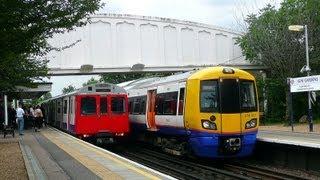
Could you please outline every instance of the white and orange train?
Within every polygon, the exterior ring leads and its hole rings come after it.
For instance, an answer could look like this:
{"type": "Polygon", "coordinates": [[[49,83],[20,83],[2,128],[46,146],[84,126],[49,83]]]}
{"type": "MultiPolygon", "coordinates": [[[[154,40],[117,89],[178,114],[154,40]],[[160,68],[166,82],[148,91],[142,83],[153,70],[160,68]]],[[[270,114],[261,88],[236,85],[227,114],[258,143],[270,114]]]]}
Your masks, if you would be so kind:
{"type": "Polygon", "coordinates": [[[235,68],[223,67],[213,67],[204,69],[160,78],[152,78],[133,81],[122,85],[127,91],[129,98],[129,117],[131,124],[131,130],[138,138],[150,141],[168,152],[176,154],[187,154],[191,153],[201,157],[221,158],[246,156],[251,154],[255,145],[259,122],[259,110],[257,92],[255,78],[247,72],[235,68]]]}

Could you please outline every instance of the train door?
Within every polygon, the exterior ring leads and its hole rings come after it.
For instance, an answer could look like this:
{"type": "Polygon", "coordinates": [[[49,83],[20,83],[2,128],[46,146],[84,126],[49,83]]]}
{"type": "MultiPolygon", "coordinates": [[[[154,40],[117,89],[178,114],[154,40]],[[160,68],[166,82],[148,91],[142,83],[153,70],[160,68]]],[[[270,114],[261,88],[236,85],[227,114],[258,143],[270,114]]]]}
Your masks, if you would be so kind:
{"type": "Polygon", "coordinates": [[[110,117],[110,113],[109,111],[110,107],[110,103],[107,95],[101,95],[100,98],[99,104],[100,104],[99,108],[100,108],[98,119],[99,119],[99,131],[108,131],[111,122],[110,117]]]}
{"type": "Polygon", "coordinates": [[[148,102],[147,109],[147,126],[148,130],[154,131],[157,130],[156,124],[155,121],[155,108],[156,94],[156,90],[148,90],[147,97],[147,104],[148,102]]]}
{"type": "Polygon", "coordinates": [[[110,95],[109,98],[109,102],[110,106],[109,110],[110,118],[110,129],[111,131],[116,133],[119,132],[128,132],[129,130],[129,124],[128,117],[129,119],[128,108],[128,100],[126,97],[126,95],[110,95]]]}
{"type": "Polygon", "coordinates": [[[69,103],[69,114],[68,129],[69,131],[74,132],[75,130],[75,96],[70,96],[69,103]]]}
{"type": "Polygon", "coordinates": [[[221,127],[222,134],[236,133],[240,133],[242,132],[241,123],[240,104],[239,91],[239,79],[220,79],[220,84],[219,88],[220,92],[220,105],[222,128],[221,127]]]}
{"type": "Polygon", "coordinates": [[[82,96],[77,96],[78,101],[77,102],[77,110],[79,110],[78,117],[76,121],[76,133],[89,134],[97,133],[95,132],[99,129],[98,107],[99,96],[97,95],[80,95],[82,96]]]}
{"type": "Polygon", "coordinates": [[[63,118],[62,125],[62,129],[67,130],[68,130],[68,126],[69,112],[69,97],[65,97],[64,99],[63,97],[63,118]]]}
{"type": "Polygon", "coordinates": [[[62,114],[62,98],[58,98],[60,99],[57,99],[57,105],[56,103],[57,107],[57,111],[56,116],[55,126],[59,128],[62,128],[63,112],[62,114]]]}
{"type": "Polygon", "coordinates": [[[184,128],[184,124],[183,117],[184,112],[185,96],[185,84],[186,84],[184,81],[183,83],[179,83],[178,99],[177,104],[177,119],[176,123],[177,121],[177,126],[181,128],[184,128]]]}

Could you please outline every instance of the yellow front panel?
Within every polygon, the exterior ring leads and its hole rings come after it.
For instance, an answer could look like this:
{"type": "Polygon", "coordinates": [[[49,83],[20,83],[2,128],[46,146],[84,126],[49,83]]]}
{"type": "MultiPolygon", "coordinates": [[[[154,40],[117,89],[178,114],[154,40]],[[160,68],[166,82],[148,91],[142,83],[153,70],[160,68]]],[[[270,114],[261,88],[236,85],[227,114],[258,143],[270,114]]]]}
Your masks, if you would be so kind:
{"type": "Polygon", "coordinates": [[[194,128],[200,129],[214,133],[221,133],[221,125],[222,127],[221,120],[221,115],[218,113],[200,113],[200,115],[201,119],[208,120],[210,120],[210,117],[214,115],[217,118],[215,119],[217,120],[213,121],[216,125],[217,126],[217,130],[207,130],[202,128],[201,121],[199,122],[197,127],[194,128]]]}
{"type": "Polygon", "coordinates": [[[186,89],[187,87],[186,99],[185,114],[184,116],[186,129],[190,129],[204,131],[215,133],[220,133],[221,131],[221,117],[219,113],[200,113],[199,97],[200,87],[200,81],[198,80],[189,80],[188,79],[186,89]],[[217,126],[217,130],[207,130],[203,128],[202,127],[201,121],[202,119],[209,120],[213,114],[216,118],[215,122],[217,126]]]}
{"type": "Polygon", "coordinates": [[[258,130],[259,122],[259,114],[256,110],[255,112],[242,113],[241,115],[242,123],[242,130],[245,134],[245,132],[256,131],[258,130]],[[245,129],[245,124],[252,119],[255,118],[257,119],[257,126],[254,128],[249,129],[245,129]]]}
{"type": "Polygon", "coordinates": [[[239,113],[237,114],[223,114],[221,115],[222,125],[222,134],[239,133],[241,133],[241,122],[240,115],[239,113]]]}
{"type": "Polygon", "coordinates": [[[199,107],[199,81],[197,80],[189,80],[187,81],[186,90],[186,100],[185,105],[186,103],[185,109],[185,113],[184,117],[185,121],[185,125],[187,129],[200,129],[199,124],[200,118],[199,107]]]}

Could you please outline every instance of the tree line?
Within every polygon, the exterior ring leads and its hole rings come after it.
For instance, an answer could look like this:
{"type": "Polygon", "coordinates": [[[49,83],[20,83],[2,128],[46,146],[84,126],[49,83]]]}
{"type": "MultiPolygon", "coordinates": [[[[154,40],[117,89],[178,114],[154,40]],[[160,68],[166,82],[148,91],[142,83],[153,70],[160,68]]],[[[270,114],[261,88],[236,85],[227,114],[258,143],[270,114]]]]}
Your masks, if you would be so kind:
{"type": "MultiPolygon", "coordinates": [[[[309,50],[311,74],[315,75],[320,73],[320,12],[320,0],[284,0],[278,10],[275,6],[268,5],[262,9],[256,14],[250,14],[245,21],[247,25],[247,31],[243,36],[238,39],[238,43],[241,47],[243,53],[249,62],[267,67],[268,76],[265,80],[258,78],[259,89],[263,89],[268,103],[266,121],[279,121],[288,120],[288,101],[289,89],[286,81],[288,77],[295,77],[306,76],[306,73],[300,73],[300,69],[306,64],[306,57],[304,32],[293,32],[288,30],[288,26],[293,25],[308,25],[308,30],[309,50]]],[[[295,119],[299,119],[302,115],[307,113],[307,97],[306,93],[299,93],[293,95],[294,111],[295,119]]],[[[319,102],[312,105],[317,119],[320,115],[319,108],[319,102]]],[[[262,95],[262,91],[258,94],[262,95]]]]}

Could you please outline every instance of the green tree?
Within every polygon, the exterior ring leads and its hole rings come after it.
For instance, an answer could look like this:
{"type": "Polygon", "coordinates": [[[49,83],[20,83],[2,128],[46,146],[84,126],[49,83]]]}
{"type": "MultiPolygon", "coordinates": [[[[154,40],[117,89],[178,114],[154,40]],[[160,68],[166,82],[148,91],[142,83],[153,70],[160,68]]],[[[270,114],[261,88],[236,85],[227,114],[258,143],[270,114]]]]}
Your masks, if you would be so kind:
{"type": "Polygon", "coordinates": [[[135,80],[142,78],[151,77],[159,77],[171,75],[173,73],[167,72],[160,73],[144,72],[139,72],[141,73],[136,72],[134,73],[114,73],[99,75],[101,76],[100,81],[102,82],[106,82],[116,84],[128,81],[135,80]]]}
{"type": "Polygon", "coordinates": [[[69,85],[69,86],[63,88],[62,91],[63,94],[66,94],[76,90],[76,89],[73,85],[69,85]]]}
{"type": "Polygon", "coordinates": [[[42,99],[45,100],[52,98],[52,94],[49,92],[46,93],[40,97],[44,98],[42,99]]]}
{"type": "Polygon", "coordinates": [[[269,103],[269,115],[271,114],[275,116],[274,118],[288,118],[288,113],[285,112],[288,94],[288,87],[285,80],[289,77],[305,76],[305,74],[300,74],[300,70],[305,63],[305,51],[304,32],[292,32],[288,30],[288,26],[293,24],[308,25],[309,35],[310,62],[313,74],[319,73],[320,69],[320,63],[319,59],[320,53],[320,38],[317,37],[320,33],[320,16],[319,12],[320,6],[320,1],[316,0],[307,0],[303,1],[297,0],[285,0],[279,9],[269,5],[264,8],[257,14],[252,14],[247,17],[246,22],[248,26],[248,30],[243,36],[238,39],[238,42],[241,47],[246,59],[253,63],[265,66],[269,69],[269,79],[264,84],[267,90],[267,96],[269,103]],[[279,108],[274,108],[274,107],[282,106],[279,108]]]}
{"type": "Polygon", "coordinates": [[[86,82],[82,84],[83,87],[89,85],[93,85],[99,83],[99,80],[97,80],[92,77],[91,79],[90,79],[86,82]]]}
{"type": "Polygon", "coordinates": [[[0,0],[0,86],[0,92],[7,92],[13,90],[17,86],[24,86],[31,87],[35,86],[32,82],[37,79],[41,81],[41,77],[47,76],[47,60],[42,56],[54,48],[47,43],[47,39],[58,33],[63,33],[71,30],[86,23],[86,17],[100,8],[100,0],[89,0],[56,1],[26,0],[0,0]]]}
{"type": "Polygon", "coordinates": [[[44,94],[40,97],[36,99],[32,100],[30,104],[33,105],[37,105],[48,99],[52,98],[52,94],[49,92],[48,92],[44,94]]]}

